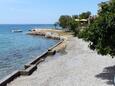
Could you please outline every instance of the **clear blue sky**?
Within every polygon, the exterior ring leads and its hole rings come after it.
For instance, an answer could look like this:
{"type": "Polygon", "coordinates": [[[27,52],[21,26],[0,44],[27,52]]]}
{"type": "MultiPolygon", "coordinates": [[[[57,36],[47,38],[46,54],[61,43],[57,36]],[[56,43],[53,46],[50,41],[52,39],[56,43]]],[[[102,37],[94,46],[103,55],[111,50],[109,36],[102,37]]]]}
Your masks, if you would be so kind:
{"type": "Polygon", "coordinates": [[[108,1],[106,0],[0,0],[0,24],[31,24],[35,23],[42,24],[53,23],[57,21],[60,15],[71,15],[78,14],[84,11],[90,11],[94,14],[96,14],[98,8],[97,4],[103,1],[108,1]]]}

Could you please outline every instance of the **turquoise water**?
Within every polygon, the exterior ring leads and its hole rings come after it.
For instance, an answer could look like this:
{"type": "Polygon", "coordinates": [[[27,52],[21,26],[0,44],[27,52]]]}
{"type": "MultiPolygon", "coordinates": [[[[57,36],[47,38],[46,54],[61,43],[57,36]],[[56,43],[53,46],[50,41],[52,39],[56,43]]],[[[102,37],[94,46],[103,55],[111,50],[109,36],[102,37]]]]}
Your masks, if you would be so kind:
{"type": "Polygon", "coordinates": [[[26,35],[26,32],[31,29],[39,27],[37,28],[50,28],[54,26],[52,25],[0,25],[0,79],[4,78],[6,76],[16,70],[24,68],[23,67],[23,65],[35,58],[39,55],[58,42],[57,40],[47,39],[43,37],[38,36],[34,36],[26,35]],[[23,31],[22,33],[12,33],[11,30],[13,29],[19,29],[23,31]]]}

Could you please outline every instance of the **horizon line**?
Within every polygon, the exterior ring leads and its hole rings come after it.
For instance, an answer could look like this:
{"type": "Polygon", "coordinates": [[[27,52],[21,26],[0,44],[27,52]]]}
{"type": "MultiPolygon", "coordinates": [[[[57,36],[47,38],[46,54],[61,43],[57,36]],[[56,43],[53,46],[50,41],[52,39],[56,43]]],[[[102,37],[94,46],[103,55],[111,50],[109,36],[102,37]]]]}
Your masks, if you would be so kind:
{"type": "MultiPolygon", "coordinates": [[[[26,25],[31,24],[49,24],[47,23],[26,23],[28,24],[26,25]]],[[[7,23],[5,24],[4,22],[4,24],[1,23],[0,25],[13,25],[13,23],[9,24],[11,23],[8,24],[7,23]]],[[[22,23],[14,23],[14,25],[18,24],[23,25],[27,24],[25,23],[26,24],[22,23]]],[[[51,24],[55,24],[53,23],[48,23],[51,24]]]]}

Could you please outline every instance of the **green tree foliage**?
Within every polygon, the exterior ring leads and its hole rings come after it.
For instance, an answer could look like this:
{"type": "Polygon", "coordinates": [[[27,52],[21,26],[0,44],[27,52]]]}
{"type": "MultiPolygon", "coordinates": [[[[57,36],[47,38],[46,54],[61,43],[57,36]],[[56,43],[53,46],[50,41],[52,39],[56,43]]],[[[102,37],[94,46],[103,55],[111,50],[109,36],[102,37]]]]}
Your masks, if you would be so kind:
{"type": "Polygon", "coordinates": [[[88,19],[91,14],[91,12],[89,11],[85,12],[84,12],[79,15],[79,18],[82,19],[88,19]]]}
{"type": "Polygon", "coordinates": [[[71,20],[72,20],[71,16],[66,15],[62,15],[61,17],[60,15],[59,22],[59,23],[62,28],[66,28],[69,29],[71,20]]]}
{"type": "Polygon", "coordinates": [[[74,19],[78,19],[79,17],[79,15],[73,15],[72,18],[74,19]]]}
{"type": "Polygon", "coordinates": [[[59,22],[60,26],[68,31],[68,30],[73,32],[74,34],[74,36],[76,36],[78,32],[78,23],[74,20],[79,17],[78,16],[78,15],[71,16],[73,17],[66,15],[64,15],[59,18],[59,22]]]}
{"type": "Polygon", "coordinates": [[[59,24],[59,22],[55,22],[54,25],[55,29],[57,29],[57,27],[59,24]]]}
{"type": "Polygon", "coordinates": [[[78,32],[79,34],[78,22],[77,23],[73,17],[70,23],[70,29],[73,33],[74,36],[77,36],[78,32]]]}
{"type": "Polygon", "coordinates": [[[84,30],[84,31],[80,33],[80,37],[83,37],[85,40],[90,41],[89,47],[94,50],[96,49],[99,54],[105,55],[110,54],[112,57],[115,56],[115,0],[111,0],[107,2],[103,2],[100,4],[99,5],[100,8],[98,12],[98,16],[94,22],[89,26],[90,27],[84,30]]]}
{"type": "Polygon", "coordinates": [[[64,15],[60,16],[59,20],[59,24],[60,26],[68,31],[68,30],[73,32],[74,34],[75,37],[79,32],[80,30],[80,26],[81,28],[84,24],[84,27],[88,25],[88,22],[82,22],[78,21],[80,22],[75,21],[75,19],[88,19],[90,17],[91,13],[92,12],[86,11],[88,12],[84,12],[79,15],[73,15],[72,17],[68,15],[64,15]]]}

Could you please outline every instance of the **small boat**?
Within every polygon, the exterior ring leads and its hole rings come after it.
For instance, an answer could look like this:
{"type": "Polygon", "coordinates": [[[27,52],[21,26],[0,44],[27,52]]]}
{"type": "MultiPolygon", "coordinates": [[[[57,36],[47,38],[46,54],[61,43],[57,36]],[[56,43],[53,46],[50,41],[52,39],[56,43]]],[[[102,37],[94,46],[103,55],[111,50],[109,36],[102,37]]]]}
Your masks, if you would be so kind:
{"type": "Polygon", "coordinates": [[[24,32],[21,30],[12,30],[12,32],[24,32]]]}

